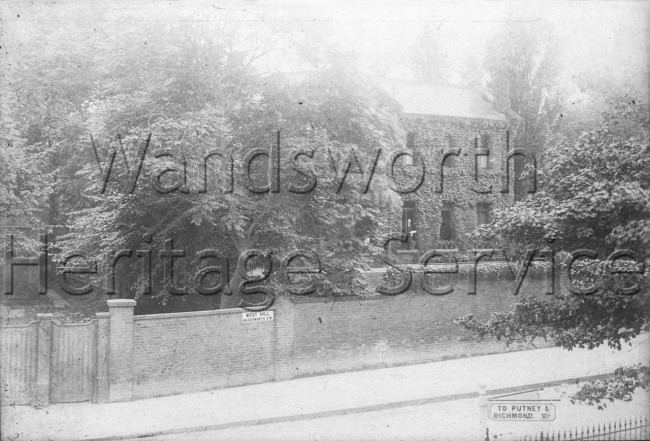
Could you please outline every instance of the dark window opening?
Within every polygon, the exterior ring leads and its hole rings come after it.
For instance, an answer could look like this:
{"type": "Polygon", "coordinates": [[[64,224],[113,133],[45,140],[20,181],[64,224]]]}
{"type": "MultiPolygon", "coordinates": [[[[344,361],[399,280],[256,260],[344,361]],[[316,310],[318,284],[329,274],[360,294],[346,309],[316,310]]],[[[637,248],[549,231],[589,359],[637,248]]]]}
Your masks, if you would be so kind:
{"type": "MultiPolygon", "coordinates": [[[[443,141],[444,147],[443,151],[447,151],[455,148],[454,138],[450,135],[447,135],[443,141]]],[[[444,161],[443,165],[451,168],[456,167],[456,155],[448,155],[444,161]]]]}
{"type": "Polygon", "coordinates": [[[439,233],[440,240],[452,241],[456,239],[455,216],[453,203],[443,202],[443,206],[441,211],[441,215],[440,234],[439,233]]]}
{"type": "Polygon", "coordinates": [[[404,157],[404,161],[405,165],[413,165],[414,161],[413,157],[414,153],[415,143],[415,132],[408,132],[407,135],[407,142],[406,149],[410,154],[410,156],[406,156],[404,157]]]}
{"type": "MultiPolygon", "coordinates": [[[[490,155],[485,155],[477,156],[477,161],[479,168],[490,168],[491,164],[490,163],[490,159],[492,152],[490,152],[490,155]]],[[[476,145],[477,149],[480,145],[480,148],[485,150],[490,148],[490,136],[487,134],[482,134],[480,138],[480,143],[476,145]]]]}
{"type": "Polygon", "coordinates": [[[407,135],[407,140],[406,144],[407,148],[414,148],[415,146],[415,132],[408,132],[407,135]]]}
{"type": "Polygon", "coordinates": [[[490,147],[490,138],[488,134],[482,134],[481,137],[481,148],[484,149],[489,149],[490,147]]]}
{"type": "Polygon", "coordinates": [[[476,208],[477,218],[477,225],[482,225],[489,224],[492,220],[492,204],[488,203],[478,203],[476,208]]]}
{"type": "Polygon", "coordinates": [[[411,201],[406,201],[403,206],[402,219],[402,233],[407,234],[409,238],[406,244],[403,243],[402,248],[411,248],[416,238],[417,229],[415,223],[415,202],[411,201]]]}

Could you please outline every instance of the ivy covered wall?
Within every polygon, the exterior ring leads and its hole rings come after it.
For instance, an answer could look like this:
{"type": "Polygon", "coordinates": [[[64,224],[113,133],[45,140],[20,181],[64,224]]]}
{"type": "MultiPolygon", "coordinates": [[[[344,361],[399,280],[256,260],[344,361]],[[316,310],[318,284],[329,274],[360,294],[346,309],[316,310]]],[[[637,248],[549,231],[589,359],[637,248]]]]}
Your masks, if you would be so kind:
{"type": "Polygon", "coordinates": [[[507,154],[509,124],[505,121],[451,117],[405,115],[402,122],[408,135],[407,147],[415,154],[412,162],[406,157],[399,158],[395,163],[393,176],[403,191],[413,190],[419,182],[424,164],[424,175],[421,185],[415,190],[401,194],[405,203],[411,201],[415,206],[412,227],[416,232],[409,240],[408,248],[424,252],[436,248],[454,248],[467,249],[486,245],[474,243],[468,235],[477,225],[477,203],[491,204],[492,211],[513,203],[512,169],[508,193],[502,193],[502,180],[505,176],[504,162],[507,154]],[[452,226],[455,233],[452,242],[440,237],[443,205],[453,207],[452,226]],[[483,147],[487,145],[489,149],[489,164],[487,168],[480,167],[481,160],[475,156],[476,147],[483,147]],[[460,149],[459,156],[447,156],[444,167],[440,167],[445,153],[454,149],[460,149]],[[479,162],[478,181],[475,180],[475,161],[479,162]]]}

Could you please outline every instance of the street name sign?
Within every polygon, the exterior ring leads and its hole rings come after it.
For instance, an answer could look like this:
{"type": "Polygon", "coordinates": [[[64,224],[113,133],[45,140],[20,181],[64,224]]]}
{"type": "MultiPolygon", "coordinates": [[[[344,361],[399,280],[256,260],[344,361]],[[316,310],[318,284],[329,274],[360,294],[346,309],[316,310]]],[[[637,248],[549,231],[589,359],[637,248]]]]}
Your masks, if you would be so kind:
{"type": "Polygon", "coordinates": [[[556,417],[556,409],[554,404],[550,402],[538,401],[494,401],[489,404],[488,416],[491,420],[498,421],[553,421],[556,417]]]}
{"type": "Polygon", "coordinates": [[[274,311],[273,310],[269,311],[248,312],[242,313],[242,322],[245,323],[251,322],[270,321],[274,321],[274,311]]]}

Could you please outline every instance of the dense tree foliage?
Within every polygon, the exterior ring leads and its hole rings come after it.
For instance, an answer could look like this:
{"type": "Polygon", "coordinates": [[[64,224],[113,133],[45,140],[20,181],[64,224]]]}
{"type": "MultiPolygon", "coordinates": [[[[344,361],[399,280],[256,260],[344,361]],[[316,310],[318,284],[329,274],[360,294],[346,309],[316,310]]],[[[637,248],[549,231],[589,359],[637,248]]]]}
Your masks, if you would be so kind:
{"type": "MultiPolygon", "coordinates": [[[[648,105],[628,92],[613,95],[599,127],[584,133],[576,139],[570,136],[560,137],[546,150],[544,166],[538,173],[542,182],[541,191],[507,209],[498,211],[493,222],[476,233],[480,237],[498,240],[512,258],[521,258],[527,249],[545,249],[554,252],[559,271],[564,273],[565,284],[562,295],[524,298],[509,311],[496,313],[487,321],[478,321],[472,315],[460,319],[456,322],[483,335],[491,335],[509,342],[540,338],[550,339],[567,349],[578,347],[592,348],[605,344],[620,349],[622,344],[650,329],[650,301],[648,272],[650,243],[650,166],[648,105]],[[613,252],[628,250],[618,257],[613,252]]],[[[589,386],[596,395],[585,392],[576,399],[589,401],[584,397],[603,394],[614,383],[621,387],[647,386],[647,375],[635,371],[639,381],[615,382],[608,385],[589,386]]]]}
{"type": "MultiPolygon", "coordinates": [[[[489,77],[487,87],[494,97],[499,110],[505,113],[514,122],[510,148],[524,149],[530,157],[536,157],[538,162],[544,160],[542,155],[555,132],[561,113],[562,96],[559,78],[560,60],[560,50],[553,29],[544,24],[531,25],[522,23],[510,23],[488,41],[487,52],[483,65],[489,77]]],[[[523,168],[531,162],[518,155],[513,158],[515,177],[520,178],[523,168]]],[[[519,200],[525,196],[527,189],[520,179],[514,179],[514,199],[519,200]]]]}
{"type": "MultiPolygon", "coordinates": [[[[20,58],[8,74],[19,99],[9,102],[7,114],[16,119],[15,148],[4,153],[7,161],[21,153],[20,167],[35,167],[46,183],[31,198],[16,192],[30,190],[16,181],[21,174],[6,173],[7,204],[19,197],[24,211],[38,204],[50,214],[49,224],[66,225],[56,244],[59,261],[77,252],[100,266],[95,280],[110,278],[114,253],[125,248],[134,251],[117,263],[121,295],[138,295],[146,291],[162,297],[172,294],[196,293],[194,275],[208,264],[230,270],[222,286],[221,307],[239,306],[243,295],[260,291],[249,287],[243,293],[243,278],[260,281],[270,269],[266,292],[314,283],[314,291],[322,295],[362,294],[368,290],[360,271],[365,265],[363,256],[377,246],[375,238],[385,231],[399,202],[390,191],[384,175],[384,161],[402,140],[394,102],[363,77],[346,58],[331,54],[320,70],[289,74],[271,74],[260,68],[260,60],[270,52],[269,42],[281,35],[256,26],[237,26],[228,20],[146,22],[135,28],[126,15],[107,16],[102,24],[76,31],[71,26],[34,31],[32,43],[44,50],[20,58]],[[308,250],[320,257],[321,273],[308,276],[281,277],[279,265],[285,256],[296,249],[308,250]],[[170,238],[175,249],[187,250],[184,258],[175,259],[173,279],[157,253],[170,238]],[[154,287],[147,287],[147,277],[134,250],[151,249],[154,287]],[[245,269],[237,257],[254,248],[270,256],[253,259],[245,269]],[[216,250],[207,257],[195,254],[204,249],[216,250]],[[279,147],[279,164],[269,153],[279,147]]],[[[213,271],[202,280],[203,287],[219,285],[219,272],[213,271]]],[[[315,259],[297,259],[292,265],[316,265],[315,259]]],[[[267,295],[250,296],[244,304],[256,304],[267,295]]]]}
{"type": "Polygon", "coordinates": [[[513,145],[528,149],[537,154],[541,153],[551,135],[551,129],[560,112],[558,73],[560,66],[558,58],[559,54],[558,43],[551,29],[543,25],[536,26],[509,23],[489,40],[484,66],[489,76],[488,87],[502,106],[502,111],[510,111],[520,120],[514,134],[513,145]]]}

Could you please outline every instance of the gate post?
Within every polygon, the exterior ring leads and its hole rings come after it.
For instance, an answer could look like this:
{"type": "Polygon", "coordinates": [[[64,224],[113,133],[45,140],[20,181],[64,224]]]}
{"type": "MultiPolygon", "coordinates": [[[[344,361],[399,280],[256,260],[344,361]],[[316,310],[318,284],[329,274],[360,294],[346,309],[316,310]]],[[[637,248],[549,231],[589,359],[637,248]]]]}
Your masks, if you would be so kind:
{"type": "Polygon", "coordinates": [[[122,401],[128,401],[132,399],[134,332],[133,320],[134,310],[136,304],[135,300],[129,299],[112,299],[107,301],[110,316],[109,323],[109,348],[110,353],[109,364],[109,402],[122,401]]]}
{"type": "Polygon", "coordinates": [[[102,312],[96,313],[97,321],[96,358],[96,377],[94,401],[98,403],[105,403],[109,401],[110,363],[110,313],[102,312]]]}
{"type": "Polygon", "coordinates": [[[52,321],[53,315],[49,313],[37,314],[38,319],[37,326],[37,333],[38,337],[37,348],[37,359],[36,363],[37,367],[36,376],[36,388],[34,396],[34,405],[46,406],[49,405],[50,385],[51,344],[52,332],[52,321]]]}

